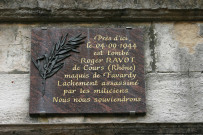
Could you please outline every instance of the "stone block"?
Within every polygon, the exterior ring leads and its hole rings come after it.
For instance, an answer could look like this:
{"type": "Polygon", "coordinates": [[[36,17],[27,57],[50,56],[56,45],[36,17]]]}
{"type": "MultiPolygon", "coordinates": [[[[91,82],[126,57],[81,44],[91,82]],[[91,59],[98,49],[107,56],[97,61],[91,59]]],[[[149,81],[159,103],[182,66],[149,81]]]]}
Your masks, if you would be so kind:
{"type": "Polygon", "coordinates": [[[199,36],[199,29],[200,29],[197,23],[179,23],[175,24],[171,23],[156,23],[155,26],[155,31],[157,43],[155,46],[156,63],[157,71],[158,72],[177,72],[198,71],[202,71],[203,55],[202,46],[203,42],[203,38],[199,36]]]}
{"type": "Polygon", "coordinates": [[[3,124],[25,123],[32,123],[31,119],[29,117],[28,113],[29,105],[28,107],[29,97],[29,75],[27,74],[14,74],[16,75],[1,74],[0,77],[0,101],[0,123],[3,124]]]}
{"type": "Polygon", "coordinates": [[[190,99],[191,105],[190,103],[191,112],[190,121],[198,122],[202,122],[203,121],[202,117],[203,115],[203,73],[197,72],[191,72],[189,75],[189,79],[191,80],[190,83],[190,92],[188,92],[188,95],[191,96],[191,101],[190,99]]]}
{"type": "Polygon", "coordinates": [[[26,27],[15,25],[0,25],[0,30],[1,28],[0,35],[0,41],[1,39],[0,47],[1,45],[0,52],[0,63],[2,63],[0,66],[0,72],[9,72],[14,73],[27,72],[29,71],[30,59],[30,38],[31,34],[30,33],[30,29],[29,29],[26,27]]]}
{"type": "Polygon", "coordinates": [[[0,72],[4,73],[6,72],[15,73],[13,74],[27,72],[29,71],[30,60],[30,56],[27,55],[29,55],[28,52],[25,51],[22,45],[8,45],[6,46],[1,46],[0,51],[0,61],[2,64],[0,66],[0,72]]]}
{"type": "Polygon", "coordinates": [[[172,34],[173,24],[171,23],[164,23],[158,24],[159,23],[155,24],[155,32],[157,43],[155,46],[155,50],[156,62],[155,62],[156,64],[157,72],[170,72],[179,71],[180,69],[179,57],[178,48],[178,43],[174,40],[173,39],[172,34]]]}

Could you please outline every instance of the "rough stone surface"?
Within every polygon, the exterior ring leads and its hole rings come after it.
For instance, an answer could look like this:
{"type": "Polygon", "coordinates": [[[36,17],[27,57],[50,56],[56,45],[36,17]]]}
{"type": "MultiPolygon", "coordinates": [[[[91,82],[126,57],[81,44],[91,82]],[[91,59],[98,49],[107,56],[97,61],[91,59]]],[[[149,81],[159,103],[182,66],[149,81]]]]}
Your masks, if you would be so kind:
{"type": "Polygon", "coordinates": [[[203,43],[203,39],[200,35],[199,30],[200,32],[200,26],[199,28],[198,24],[192,23],[175,23],[174,26],[173,30],[174,36],[173,34],[174,39],[178,41],[180,47],[185,48],[186,48],[189,53],[192,54],[195,52],[195,48],[198,44],[202,44],[203,43]]]}
{"type": "Polygon", "coordinates": [[[199,30],[200,32],[200,28],[198,24],[199,23],[193,24],[189,23],[185,24],[185,23],[180,24],[168,23],[156,23],[155,26],[155,31],[157,42],[155,49],[157,72],[180,72],[193,71],[197,71],[201,72],[202,71],[203,63],[203,51],[202,47],[203,47],[202,43],[203,39],[200,35],[199,30]],[[193,27],[197,30],[192,29],[193,27]]]}
{"type": "Polygon", "coordinates": [[[9,123],[15,123],[20,121],[29,122],[28,111],[29,105],[28,107],[29,97],[29,75],[27,74],[23,75],[23,74],[10,75],[6,74],[1,74],[0,77],[1,82],[0,83],[0,94],[1,92],[0,99],[0,114],[1,124],[4,123],[4,124],[9,123]]]}
{"type": "Polygon", "coordinates": [[[0,3],[0,9],[10,8],[11,9],[16,9],[24,7],[31,8],[43,8],[49,10],[53,10],[62,8],[75,9],[123,9],[127,8],[136,9],[182,9],[202,9],[203,7],[203,1],[189,0],[172,1],[170,0],[152,0],[148,1],[136,0],[104,0],[106,1],[100,0],[95,1],[89,0],[82,1],[72,0],[67,1],[65,0],[54,0],[56,1],[48,0],[47,1],[41,0],[18,0],[12,1],[2,0],[0,3]]]}
{"type": "Polygon", "coordinates": [[[192,111],[191,114],[190,120],[192,121],[201,122],[203,121],[202,118],[203,114],[199,114],[203,111],[203,95],[202,97],[203,93],[203,74],[199,72],[198,73],[194,72],[195,73],[190,73],[189,75],[190,81],[191,79],[190,86],[190,92],[188,92],[189,96],[192,98],[190,102],[190,107],[192,111]]]}
{"type": "Polygon", "coordinates": [[[30,37],[31,35],[30,28],[28,29],[27,27],[19,25],[8,25],[4,24],[6,25],[0,25],[0,63],[2,63],[0,66],[0,72],[13,72],[11,73],[25,72],[29,71],[30,55],[30,37]]]}
{"type": "Polygon", "coordinates": [[[115,21],[139,21],[166,20],[170,21],[177,20],[203,20],[203,12],[202,14],[203,6],[203,1],[199,0],[181,0],[177,1],[165,0],[150,0],[146,1],[140,0],[98,0],[94,1],[90,0],[81,1],[75,0],[45,0],[17,0],[13,1],[5,0],[0,0],[0,22],[24,22],[43,21],[47,22],[74,21],[106,21],[106,22],[110,20],[115,21]]]}
{"type": "Polygon", "coordinates": [[[203,131],[203,124],[201,123],[177,123],[167,124],[169,123],[164,124],[156,123],[148,124],[132,123],[128,124],[118,123],[110,123],[108,124],[81,124],[51,125],[45,124],[41,125],[37,124],[33,125],[16,125],[4,126],[0,127],[0,132],[4,135],[15,135],[13,134],[22,135],[62,135],[74,135],[126,135],[134,135],[134,134],[138,135],[142,135],[169,134],[189,134],[202,135],[203,131]]]}
{"type": "Polygon", "coordinates": [[[183,123],[161,124],[157,123],[147,124],[132,123],[128,124],[115,123],[112,123],[108,124],[75,124],[51,125],[45,124],[41,125],[37,124],[33,125],[16,125],[4,126],[0,127],[0,132],[4,135],[15,135],[13,134],[22,135],[53,135],[84,135],[128,135],[128,134],[132,135],[136,134],[137,135],[141,135],[168,134],[189,134],[202,135],[203,131],[203,124],[201,123],[183,123]]]}

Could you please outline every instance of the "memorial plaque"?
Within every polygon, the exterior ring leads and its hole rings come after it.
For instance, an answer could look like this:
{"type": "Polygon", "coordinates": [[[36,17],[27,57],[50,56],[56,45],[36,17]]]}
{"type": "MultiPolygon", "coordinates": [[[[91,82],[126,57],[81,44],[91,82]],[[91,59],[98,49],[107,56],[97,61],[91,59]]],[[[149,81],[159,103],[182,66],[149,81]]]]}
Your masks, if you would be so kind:
{"type": "Polygon", "coordinates": [[[146,113],[145,96],[144,67],[144,34],[142,29],[138,28],[127,29],[115,28],[90,28],[68,29],[46,29],[34,28],[31,33],[31,56],[30,87],[30,106],[29,111],[30,115],[39,114],[81,114],[104,113],[146,113]]]}

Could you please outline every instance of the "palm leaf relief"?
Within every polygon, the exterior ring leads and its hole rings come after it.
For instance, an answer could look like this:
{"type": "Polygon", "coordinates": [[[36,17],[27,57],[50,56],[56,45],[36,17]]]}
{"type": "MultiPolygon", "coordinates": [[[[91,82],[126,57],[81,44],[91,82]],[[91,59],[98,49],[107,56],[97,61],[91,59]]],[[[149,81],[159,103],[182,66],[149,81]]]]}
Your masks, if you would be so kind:
{"type": "Polygon", "coordinates": [[[68,36],[68,32],[64,37],[62,35],[59,41],[55,44],[54,44],[52,49],[49,55],[47,54],[45,54],[39,57],[35,60],[32,58],[31,58],[33,63],[39,72],[39,74],[42,78],[43,89],[42,90],[42,96],[44,96],[45,95],[46,79],[51,77],[59,71],[64,65],[63,61],[62,63],[61,61],[65,59],[70,56],[72,56],[68,53],[73,52],[79,53],[79,51],[75,49],[81,44],[85,42],[84,41],[81,41],[86,38],[85,36],[81,36],[81,34],[78,35],[74,37],[69,38],[69,39],[66,44],[66,41],[68,36]]]}

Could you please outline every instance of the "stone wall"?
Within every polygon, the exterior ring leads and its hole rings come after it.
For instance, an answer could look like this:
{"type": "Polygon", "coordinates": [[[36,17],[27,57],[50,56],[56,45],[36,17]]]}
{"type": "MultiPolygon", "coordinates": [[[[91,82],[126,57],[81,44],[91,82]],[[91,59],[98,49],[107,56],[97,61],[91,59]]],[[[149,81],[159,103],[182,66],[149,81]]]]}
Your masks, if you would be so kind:
{"type": "Polygon", "coordinates": [[[202,99],[203,77],[202,71],[203,63],[203,37],[201,37],[201,23],[196,22],[194,23],[179,23],[171,22],[169,23],[91,23],[72,23],[50,24],[0,24],[0,30],[1,47],[0,59],[1,63],[0,68],[0,89],[1,93],[0,98],[0,112],[1,124],[15,124],[38,123],[109,123],[116,122],[129,123],[140,122],[144,123],[169,122],[203,122],[203,97],[202,99]],[[147,110],[147,114],[144,116],[135,117],[125,116],[81,116],[59,117],[31,118],[28,114],[29,91],[30,49],[30,29],[36,27],[42,27],[42,26],[63,28],[78,27],[110,27],[117,28],[130,26],[131,27],[140,27],[144,28],[146,33],[145,44],[145,66],[146,88],[147,110]]]}
{"type": "Polygon", "coordinates": [[[2,0],[0,3],[0,79],[0,125],[17,124],[51,124],[100,123],[166,123],[203,123],[203,41],[203,24],[201,21],[203,18],[203,2],[191,0],[185,1],[155,0],[143,2],[140,0],[133,0],[95,1],[86,1],[80,2],[76,0],[67,1],[63,0],[57,1],[31,0],[27,1],[23,0],[17,0],[12,2],[7,0],[2,0]],[[145,70],[146,86],[147,112],[145,116],[111,115],[73,115],[62,117],[46,117],[30,117],[28,113],[29,104],[30,62],[31,29],[36,27],[79,28],[92,28],[96,27],[107,28],[139,27],[145,29],[145,70]],[[155,22],[160,19],[163,22],[155,22]],[[181,22],[176,22],[180,20],[184,20],[181,22]]]}

